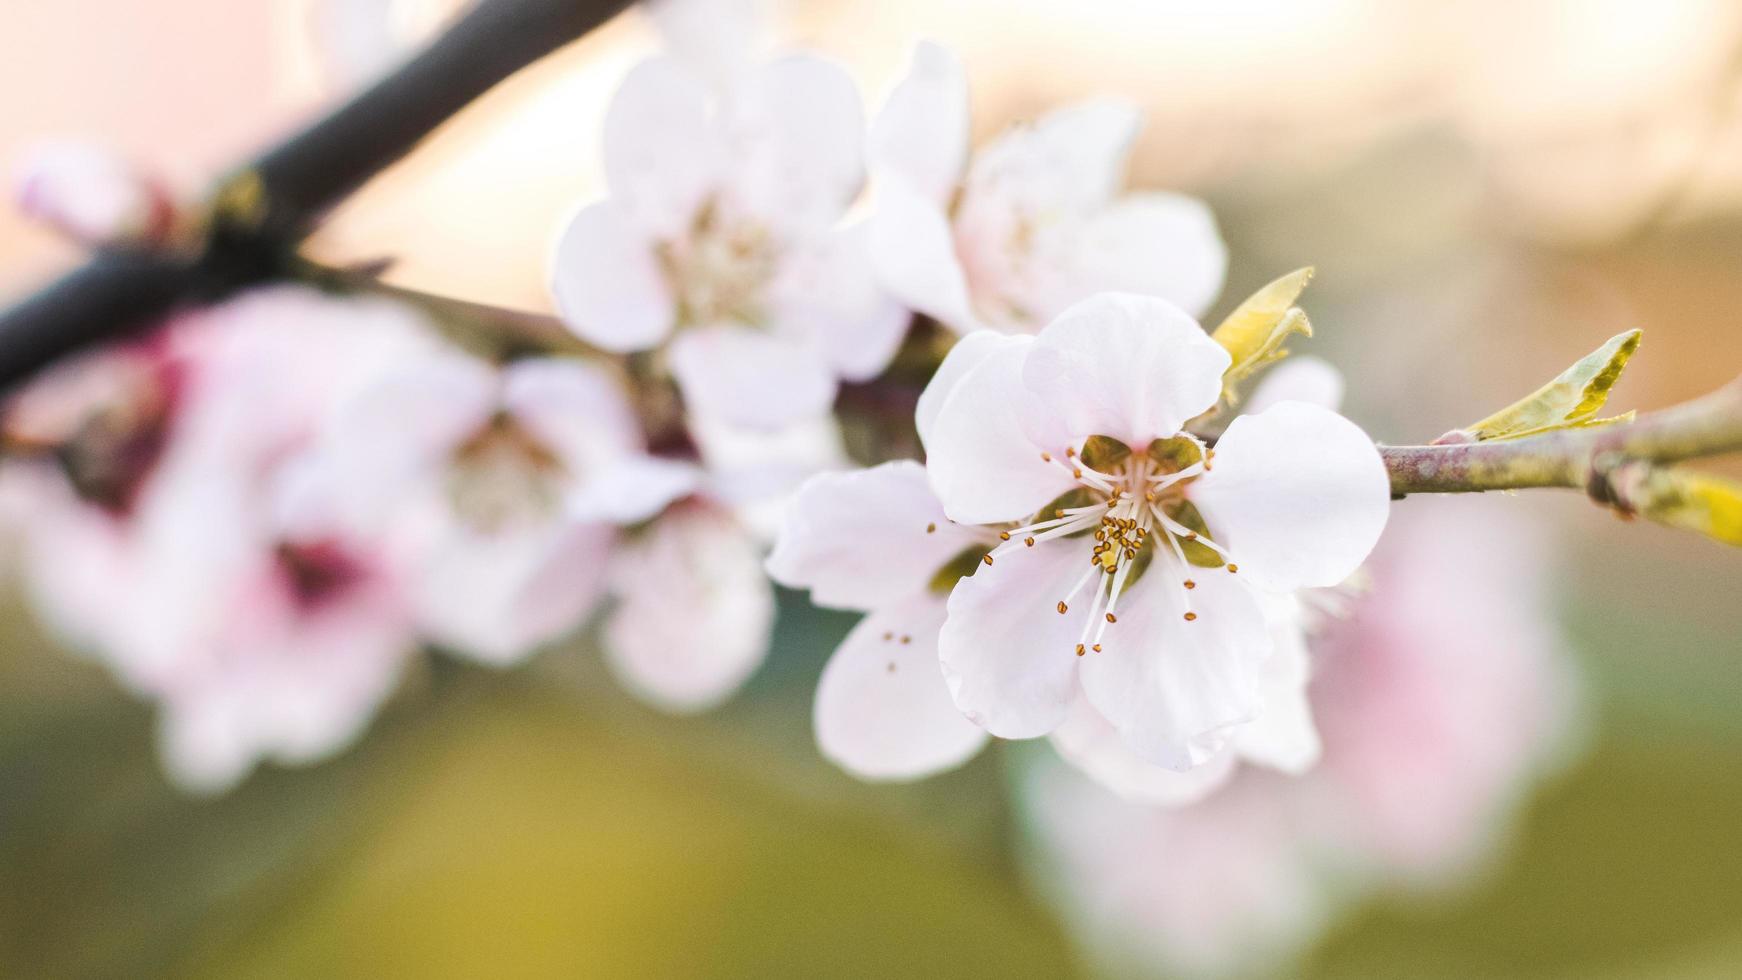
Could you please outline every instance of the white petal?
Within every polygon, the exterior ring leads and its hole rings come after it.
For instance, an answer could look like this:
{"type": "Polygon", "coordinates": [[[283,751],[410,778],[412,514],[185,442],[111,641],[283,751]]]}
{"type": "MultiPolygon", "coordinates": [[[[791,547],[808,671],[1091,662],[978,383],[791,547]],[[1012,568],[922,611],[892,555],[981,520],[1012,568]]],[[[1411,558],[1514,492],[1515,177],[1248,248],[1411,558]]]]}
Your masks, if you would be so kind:
{"type": "Polygon", "coordinates": [[[1024,738],[1047,734],[1063,721],[1075,692],[1078,660],[1074,650],[1083,622],[1081,615],[1059,615],[1056,608],[1086,567],[1086,549],[1078,541],[1047,542],[1010,553],[957,584],[948,601],[948,617],[939,639],[940,659],[955,704],[968,717],[999,737],[1024,738]]]}
{"type": "Polygon", "coordinates": [[[1024,210],[1042,214],[1053,210],[1080,211],[1101,206],[1111,199],[1122,183],[1129,149],[1141,121],[1137,108],[1127,103],[1101,99],[1062,109],[1041,118],[1033,126],[1017,126],[979,150],[966,178],[970,194],[990,193],[1019,200],[1024,210]]]}
{"type": "Polygon", "coordinates": [[[1304,774],[1317,763],[1322,749],[1307,693],[1311,662],[1299,616],[1298,601],[1291,596],[1265,598],[1275,650],[1266,666],[1262,692],[1263,708],[1258,717],[1234,733],[1233,748],[1241,758],[1294,775],[1304,774]]]}
{"type": "Polygon", "coordinates": [[[965,273],[957,253],[950,222],[944,208],[896,174],[880,176],[869,226],[871,259],[882,285],[911,308],[925,314],[964,334],[976,326],[971,310],[965,273]]]}
{"type": "Polygon", "coordinates": [[[607,111],[602,138],[605,172],[613,205],[618,208],[624,226],[645,236],[672,237],[680,233],[717,186],[730,158],[723,136],[712,116],[710,92],[704,82],[672,57],[653,57],[637,65],[625,77],[607,111]]]}
{"type": "Polygon", "coordinates": [[[729,103],[733,184],[746,211],[780,227],[796,231],[826,228],[840,216],[863,184],[864,110],[856,84],[841,66],[811,55],[792,55],[772,61],[748,77],[729,103]]]}
{"type": "Polygon", "coordinates": [[[975,525],[1025,518],[1075,484],[1068,471],[1042,459],[1043,450],[1028,438],[1020,419],[1031,411],[1033,398],[1021,381],[1024,360],[1030,355],[1031,339],[1006,338],[963,374],[938,409],[926,439],[928,476],[947,514],[958,521],[975,525]]]}
{"type": "Polygon", "coordinates": [[[743,426],[772,428],[816,417],[828,411],[836,391],[835,377],[820,352],[811,347],[733,325],[685,330],[669,347],[671,370],[691,411],[743,426]]]}
{"type": "Polygon", "coordinates": [[[1327,361],[1308,355],[1292,356],[1267,372],[1241,407],[1246,414],[1256,414],[1281,401],[1296,401],[1318,406],[1334,412],[1340,409],[1345,387],[1341,373],[1327,361]]]}
{"type": "Polygon", "coordinates": [[[725,514],[696,507],[672,510],[621,551],[611,572],[619,603],[606,622],[604,640],[607,663],[627,689],[660,708],[683,712],[707,709],[732,694],[765,658],[774,612],[773,592],[761,569],[760,556],[752,541],[725,514]]]}
{"type": "Polygon", "coordinates": [[[560,456],[571,473],[583,474],[595,467],[641,448],[641,431],[625,392],[612,374],[590,362],[573,358],[547,357],[516,361],[504,370],[501,400],[504,409],[560,456]]]}
{"type": "Polygon", "coordinates": [[[598,525],[556,523],[505,529],[495,533],[481,533],[455,522],[449,514],[431,514],[407,531],[424,537],[407,551],[406,564],[420,632],[446,650],[494,666],[514,665],[537,648],[577,628],[601,597],[602,572],[611,542],[609,530],[598,525]]]}
{"type": "Polygon", "coordinates": [[[1056,451],[1094,435],[1109,435],[1141,451],[1151,440],[1175,435],[1189,419],[1208,409],[1220,396],[1223,375],[1231,360],[1226,350],[1209,338],[1195,321],[1167,300],[1130,294],[1103,294],[1074,305],[1040,333],[1023,369],[1022,380],[1037,395],[1035,412],[1026,419],[1030,433],[1056,451]]]}
{"type": "Polygon", "coordinates": [[[1235,771],[1236,756],[1232,751],[1222,750],[1205,763],[1183,772],[1158,766],[1137,756],[1125,744],[1121,734],[1080,695],[1073,703],[1069,716],[1050,736],[1051,743],[1065,760],[1123,799],[1154,806],[1183,806],[1200,800],[1225,784],[1235,771]]]}
{"type": "Polygon", "coordinates": [[[632,454],[620,458],[587,475],[566,502],[566,513],[571,519],[588,522],[603,522],[618,525],[631,525],[652,517],[673,502],[698,491],[702,485],[704,474],[700,467],[686,461],[632,454]]]}
{"type": "Polygon", "coordinates": [[[810,588],[815,604],[872,611],[909,595],[925,592],[934,575],[950,560],[980,539],[979,533],[950,522],[930,489],[923,466],[910,461],[897,461],[854,472],[821,474],[808,479],[789,504],[780,536],[766,566],[771,577],[790,588],[810,588]]]}
{"type": "Polygon", "coordinates": [[[1262,671],[1273,645],[1262,610],[1249,590],[1226,571],[1195,569],[1182,573],[1174,559],[1158,556],[1144,577],[1119,598],[1117,623],[1109,625],[1101,641],[1104,649],[1084,656],[1081,671],[1082,690],[1094,707],[1123,734],[1126,745],[1143,760],[1182,771],[1209,762],[1228,741],[1234,727],[1254,719],[1261,708],[1262,671]],[[1178,582],[1184,573],[1197,581],[1189,599],[1196,620],[1185,621],[1185,592],[1178,582]]]}
{"type": "Polygon", "coordinates": [[[1143,193],[1123,197],[1091,219],[1083,229],[1073,261],[1077,281],[1084,295],[1105,291],[1123,291],[1167,298],[1193,316],[1201,315],[1218,296],[1225,280],[1228,253],[1209,208],[1201,201],[1181,194],[1143,193]]]}
{"type": "Polygon", "coordinates": [[[1028,343],[1026,339],[1011,338],[992,330],[979,330],[962,337],[949,351],[919,397],[916,407],[916,426],[922,445],[928,443],[930,430],[947,396],[966,373],[992,352],[1006,346],[1020,346],[1028,343]]]}
{"type": "Polygon", "coordinates": [[[952,702],[939,667],[937,638],[944,619],[944,598],[921,593],[905,601],[875,610],[852,630],[825,667],[818,687],[814,709],[815,732],[822,754],[851,774],[867,780],[901,780],[918,778],[958,766],[977,753],[987,738],[986,732],[965,718],[952,702]]]}
{"type": "Polygon", "coordinates": [[[652,348],[668,336],[675,319],[674,301],[657,260],[652,240],[632,228],[619,204],[605,200],[583,208],[575,215],[559,240],[552,262],[552,289],[559,312],[568,328],[585,341],[614,352],[630,352],[652,348]]]}
{"type": "Polygon", "coordinates": [[[478,359],[455,351],[442,351],[390,370],[341,404],[328,449],[327,461],[336,468],[336,487],[351,518],[371,527],[386,519],[413,481],[432,479],[453,448],[486,423],[497,402],[498,380],[496,371],[478,359]]]}
{"type": "Polygon", "coordinates": [[[1260,414],[1239,416],[1217,443],[1213,469],[1190,487],[1189,494],[1206,520],[1215,541],[1230,549],[1243,575],[1272,592],[1340,584],[1364,561],[1382,532],[1390,509],[1389,479],[1375,445],[1354,423],[1323,408],[1298,402],[1280,402],[1260,414]]]}
{"type": "Polygon", "coordinates": [[[952,51],[938,44],[924,40],[915,46],[912,62],[906,75],[899,81],[872,122],[867,153],[873,174],[898,173],[924,199],[945,207],[961,179],[969,147],[969,90],[963,67],[952,51]]]}
{"type": "Polygon", "coordinates": [[[860,381],[879,375],[898,349],[911,318],[910,312],[878,283],[870,259],[868,226],[863,221],[827,234],[815,247],[788,254],[773,288],[777,334],[815,338],[838,375],[849,380],[860,381]]]}
{"type": "Polygon", "coordinates": [[[762,47],[767,25],[759,0],[649,0],[642,5],[659,29],[665,48],[719,88],[729,85],[751,67],[751,57],[762,47]]]}

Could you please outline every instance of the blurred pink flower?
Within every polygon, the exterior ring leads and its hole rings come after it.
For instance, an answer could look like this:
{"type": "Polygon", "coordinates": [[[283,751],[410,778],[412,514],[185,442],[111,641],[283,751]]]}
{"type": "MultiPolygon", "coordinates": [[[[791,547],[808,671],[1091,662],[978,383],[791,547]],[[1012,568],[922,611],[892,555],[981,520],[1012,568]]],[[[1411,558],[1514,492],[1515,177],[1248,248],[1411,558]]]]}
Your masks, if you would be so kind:
{"type": "Polygon", "coordinates": [[[990,143],[969,159],[969,105],[967,81],[955,54],[930,42],[918,44],[909,73],[895,88],[873,122],[868,153],[876,195],[869,246],[881,282],[908,305],[964,333],[982,326],[1006,332],[1036,332],[1074,303],[1102,291],[1124,291],[1159,296],[1200,315],[1221,290],[1227,254],[1208,208],[1192,197],[1153,191],[1118,195],[1129,150],[1140,123],[1138,109],[1122,102],[1096,101],[1053,112],[990,143]]]}
{"type": "Polygon", "coordinates": [[[1221,975],[1274,968],[1314,938],[1338,905],[1395,882],[1428,885],[1455,883],[1494,851],[1495,838],[1531,783],[1565,755],[1576,688],[1547,616],[1541,555],[1527,519],[1495,512],[1491,502],[1426,497],[1401,504],[1370,564],[1371,591],[1358,597],[1336,592],[1307,605],[1347,606],[1312,642],[1316,670],[1308,695],[1323,741],[1323,760],[1308,776],[1294,778],[1242,767],[1225,786],[1192,807],[1161,808],[1119,799],[1055,762],[1039,761],[1021,777],[1035,876],[1092,958],[1119,972],[1221,975]]]}
{"type": "Polygon", "coordinates": [[[879,373],[899,344],[909,315],[874,284],[862,228],[837,224],[863,182],[863,111],[855,84],[843,69],[813,56],[795,54],[739,74],[718,90],[676,57],[658,57],[639,64],[625,79],[607,115],[603,141],[609,197],[582,209],[565,230],[554,257],[553,290],[564,319],[581,338],[617,353],[665,348],[667,364],[692,411],[739,425],[777,427],[827,413],[840,378],[861,380],[879,373]]]}
{"type": "Polygon", "coordinates": [[[70,140],[38,144],[25,158],[16,177],[14,198],[21,213],[54,229],[74,242],[91,248],[127,240],[155,241],[167,235],[175,216],[175,205],[166,185],[142,173],[117,154],[97,146],[70,140]]]}

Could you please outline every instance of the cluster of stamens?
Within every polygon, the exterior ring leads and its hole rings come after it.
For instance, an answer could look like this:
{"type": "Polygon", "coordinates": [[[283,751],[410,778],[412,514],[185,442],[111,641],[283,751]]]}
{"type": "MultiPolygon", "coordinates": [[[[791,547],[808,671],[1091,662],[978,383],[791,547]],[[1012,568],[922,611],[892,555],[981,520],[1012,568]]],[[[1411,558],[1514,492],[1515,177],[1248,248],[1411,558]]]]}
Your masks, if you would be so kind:
{"type": "Polygon", "coordinates": [[[1037,542],[1089,532],[1094,536],[1089,568],[1056,604],[1057,614],[1068,614],[1081,593],[1088,589],[1089,613],[1073,652],[1078,656],[1100,651],[1107,627],[1117,623],[1117,605],[1134,572],[1150,564],[1138,559],[1160,539],[1173,554],[1180,576],[1176,583],[1185,609],[1182,617],[1190,623],[1200,618],[1189,596],[1197,585],[1182,542],[1194,542],[1216,554],[1230,573],[1239,571],[1222,546],[1182,523],[1172,511],[1184,502],[1183,485],[1210,468],[1213,453],[1194,439],[1198,461],[1174,468],[1145,453],[1126,452],[1104,472],[1089,465],[1075,448],[1067,448],[1060,457],[1044,451],[1041,459],[1067,471],[1079,486],[1089,491],[1094,501],[1080,506],[1055,507],[1027,525],[999,532],[1000,543],[982,558],[988,566],[1008,550],[1033,547],[1037,542]]]}

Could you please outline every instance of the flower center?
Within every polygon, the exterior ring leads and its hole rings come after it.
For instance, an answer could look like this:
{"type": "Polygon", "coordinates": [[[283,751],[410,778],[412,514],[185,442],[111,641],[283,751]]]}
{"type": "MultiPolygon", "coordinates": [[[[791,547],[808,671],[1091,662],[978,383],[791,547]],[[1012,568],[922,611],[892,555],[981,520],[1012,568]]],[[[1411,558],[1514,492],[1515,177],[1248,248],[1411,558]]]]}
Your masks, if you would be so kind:
{"type": "Polygon", "coordinates": [[[989,566],[1003,553],[1054,538],[1093,536],[1088,569],[1056,603],[1057,614],[1067,615],[1080,594],[1088,592],[1088,616],[1074,651],[1080,657],[1091,650],[1099,652],[1108,627],[1117,623],[1116,606],[1127,589],[1150,570],[1158,548],[1166,548],[1178,563],[1167,565],[1175,576],[1188,623],[1200,619],[1190,597],[1197,585],[1193,568],[1215,568],[1238,572],[1224,548],[1211,539],[1209,530],[1185,492],[1192,481],[1211,467],[1214,453],[1195,437],[1183,434],[1153,441],[1142,454],[1107,436],[1093,436],[1080,447],[1065,447],[1060,453],[1042,452],[1042,459],[1069,472],[1078,486],[1041,510],[1030,523],[999,533],[1004,542],[982,559],[989,566]]]}
{"type": "Polygon", "coordinates": [[[557,511],[568,474],[558,457],[545,444],[507,413],[499,412],[454,451],[449,470],[447,488],[450,502],[456,514],[476,531],[493,534],[512,526],[538,523],[557,511]]]}
{"type": "Polygon", "coordinates": [[[339,542],[327,538],[309,542],[281,542],[277,547],[275,555],[279,572],[283,575],[296,606],[303,611],[312,611],[329,604],[368,576],[369,571],[362,561],[339,542]]]}
{"type": "Polygon", "coordinates": [[[661,268],[677,302],[678,326],[703,326],[732,321],[755,327],[765,319],[764,297],[777,269],[778,248],[767,228],[726,215],[717,200],[710,200],[699,209],[686,236],[659,244],[657,252],[661,268]]]}

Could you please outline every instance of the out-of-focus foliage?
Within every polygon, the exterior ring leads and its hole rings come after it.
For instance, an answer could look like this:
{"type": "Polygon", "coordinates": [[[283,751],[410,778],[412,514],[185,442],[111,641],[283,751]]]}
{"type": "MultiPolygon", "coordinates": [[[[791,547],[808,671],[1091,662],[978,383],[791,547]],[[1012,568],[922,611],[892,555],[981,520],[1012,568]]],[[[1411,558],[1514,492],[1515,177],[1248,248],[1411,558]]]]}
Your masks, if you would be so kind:
{"type": "Polygon", "coordinates": [[[1607,418],[1596,417],[1641,341],[1642,331],[1635,329],[1613,337],[1598,349],[1582,358],[1550,382],[1517,402],[1461,430],[1471,442],[1515,438],[1558,429],[1608,424],[1634,418],[1634,411],[1607,418]]]}

